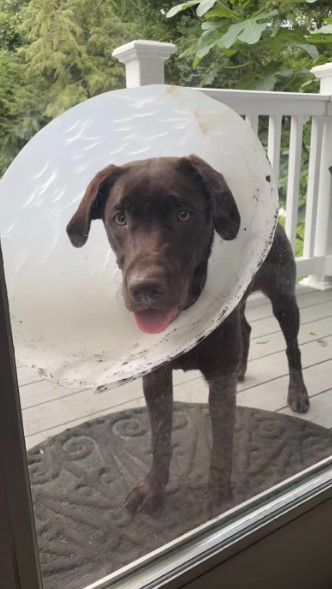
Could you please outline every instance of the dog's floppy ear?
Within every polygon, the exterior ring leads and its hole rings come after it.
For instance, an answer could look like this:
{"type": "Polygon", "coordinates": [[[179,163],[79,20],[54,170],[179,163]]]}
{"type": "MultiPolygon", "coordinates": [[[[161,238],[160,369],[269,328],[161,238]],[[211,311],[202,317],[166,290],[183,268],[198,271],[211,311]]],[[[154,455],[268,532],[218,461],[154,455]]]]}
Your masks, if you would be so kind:
{"type": "Polygon", "coordinates": [[[120,168],[114,165],[110,165],[98,172],[89,184],[85,192],[77,210],[71,219],[67,226],[67,232],[72,244],[76,247],[82,247],[87,241],[92,220],[101,218],[104,206],[111,187],[119,173],[120,168]]]}
{"type": "Polygon", "coordinates": [[[212,210],[212,218],[215,229],[221,237],[227,240],[231,240],[235,238],[239,230],[241,218],[233,195],[222,174],[218,172],[203,160],[194,154],[185,159],[190,162],[195,171],[198,175],[202,185],[211,200],[212,210]]]}

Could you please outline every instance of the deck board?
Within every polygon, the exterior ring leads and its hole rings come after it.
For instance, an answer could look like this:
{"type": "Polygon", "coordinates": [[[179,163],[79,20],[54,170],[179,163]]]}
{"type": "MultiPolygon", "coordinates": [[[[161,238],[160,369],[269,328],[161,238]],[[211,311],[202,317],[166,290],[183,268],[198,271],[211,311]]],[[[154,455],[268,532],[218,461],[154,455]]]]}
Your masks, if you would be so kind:
{"type": "MultiPolygon", "coordinates": [[[[301,325],[305,326],[309,329],[312,327],[311,324],[319,319],[326,319],[332,316],[332,302],[329,301],[317,304],[301,309],[301,325]]],[[[279,325],[276,319],[272,316],[269,316],[252,322],[252,326],[255,327],[255,332],[252,337],[256,338],[280,331],[279,325]]]]}
{"type": "MultiPolygon", "coordinates": [[[[332,290],[307,292],[297,295],[298,308],[302,309],[328,302],[332,303],[332,290]]],[[[247,304],[246,314],[248,319],[251,323],[262,318],[270,317],[273,315],[270,301],[263,294],[259,300],[260,304],[251,305],[250,297],[247,304]]]]}
{"type": "MultiPolygon", "coordinates": [[[[27,448],[41,442],[48,437],[90,419],[112,412],[143,405],[144,401],[140,379],[108,392],[96,394],[94,390],[84,390],[61,387],[42,379],[35,370],[20,366],[18,373],[22,409],[27,448]]],[[[284,340],[278,324],[273,315],[270,302],[260,293],[255,293],[248,302],[246,315],[252,326],[252,334],[247,377],[243,383],[239,383],[237,401],[239,405],[292,414],[286,404],[288,381],[288,371],[284,340]]],[[[332,290],[323,292],[313,290],[307,287],[298,286],[297,294],[298,302],[301,312],[301,327],[299,336],[305,380],[311,399],[311,406],[309,414],[300,417],[326,427],[332,428],[332,290]]],[[[174,374],[174,396],[176,400],[191,402],[206,402],[208,393],[206,384],[198,371],[187,372],[177,371],[174,374]]]]}

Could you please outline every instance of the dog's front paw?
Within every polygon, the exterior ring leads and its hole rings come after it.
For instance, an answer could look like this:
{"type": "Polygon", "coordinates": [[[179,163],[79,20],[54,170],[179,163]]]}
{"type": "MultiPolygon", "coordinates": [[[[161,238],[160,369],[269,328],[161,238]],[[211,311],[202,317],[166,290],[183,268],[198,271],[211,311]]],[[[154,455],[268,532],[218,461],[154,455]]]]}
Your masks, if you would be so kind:
{"type": "Polygon", "coordinates": [[[296,384],[290,384],[288,394],[287,402],[289,406],[294,412],[301,413],[305,413],[309,410],[310,402],[309,397],[305,386],[302,382],[300,385],[296,384]]]}
{"type": "Polygon", "coordinates": [[[230,509],[234,506],[234,500],[232,490],[229,488],[226,489],[217,491],[217,490],[212,491],[210,488],[209,494],[209,498],[207,507],[207,511],[208,519],[214,518],[230,509]]]}
{"type": "Polygon", "coordinates": [[[137,511],[142,511],[148,513],[152,513],[161,508],[164,500],[164,488],[158,483],[152,482],[148,475],[135,484],[125,501],[125,506],[129,512],[134,513],[137,511]]]}
{"type": "Polygon", "coordinates": [[[238,382],[242,382],[245,380],[245,376],[247,369],[247,363],[245,363],[241,361],[239,364],[237,371],[237,374],[238,382]]]}
{"type": "Polygon", "coordinates": [[[233,507],[234,503],[233,493],[231,481],[229,476],[223,476],[222,472],[211,470],[209,478],[208,493],[209,491],[207,510],[208,518],[210,519],[217,516],[233,507]]]}

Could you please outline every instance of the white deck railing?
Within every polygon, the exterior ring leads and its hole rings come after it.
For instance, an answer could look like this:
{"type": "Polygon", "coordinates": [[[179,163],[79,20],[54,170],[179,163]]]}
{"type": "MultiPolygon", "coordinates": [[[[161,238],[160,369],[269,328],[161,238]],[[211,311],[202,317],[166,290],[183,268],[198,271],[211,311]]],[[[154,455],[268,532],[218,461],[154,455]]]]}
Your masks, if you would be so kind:
{"type": "MultiPolygon", "coordinates": [[[[311,120],[310,156],[309,157],[303,256],[296,258],[298,277],[306,277],[305,282],[313,287],[323,289],[332,288],[332,175],[329,169],[332,165],[332,62],[311,70],[320,81],[320,94],[310,94],[211,89],[198,88],[209,96],[231,107],[246,119],[256,133],[258,133],[260,116],[269,116],[268,129],[267,152],[277,178],[279,177],[281,139],[283,130],[283,117],[290,117],[290,131],[286,207],[286,231],[294,250],[295,246],[298,215],[303,129],[304,122],[308,116],[311,120]]],[[[149,84],[164,83],[164,63],[177,48],[172,44],[147,41],[134,41],[115,50],[113,55],[126,65],[126,86],[133,87],[149,84]]]]}

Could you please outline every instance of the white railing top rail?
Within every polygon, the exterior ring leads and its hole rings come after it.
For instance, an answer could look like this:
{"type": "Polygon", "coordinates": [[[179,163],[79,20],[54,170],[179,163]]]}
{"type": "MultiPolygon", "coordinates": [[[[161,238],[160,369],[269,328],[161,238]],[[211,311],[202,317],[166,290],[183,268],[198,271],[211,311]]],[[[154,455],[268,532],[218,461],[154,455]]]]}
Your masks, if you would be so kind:
{"type": "MultiPolygon", "coordinates": [[[[198,88],[194,89],[202,91],[213,98],[227,104],[241,114],[252,115],[291,115],[317,116],[332,115],[332,104],[329,84],[330,70],[324,66],[320,66],[314,70],[320,71],[316,75],[322,80],[320,94],[305,94],[286,92],[277,92],[242,90],[233,90],[198,88]]],[[[113,56],[126,65],[126,87],[132,87],[147,84],[164,83],[164,63],[176,50],[176,46],[170,43],[141,40],[135,40],[115,49],[113,56]]]]}
{"type": "Polygon", "coordinates": [[[330,94],[305,94],[286,92],[274,92],[243,90],[230,90],[199,88],[194,88],[203,92],[214,99],[223,103],[229,106],[241,114],[276,115],[302,115],[306,116],[328,115],[332,114],[332,103],[330,94]]]}

